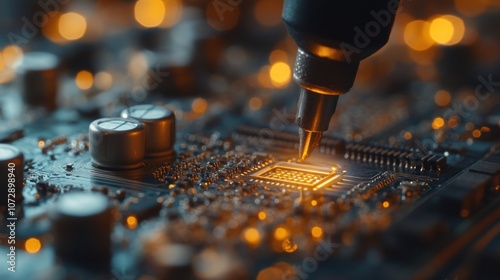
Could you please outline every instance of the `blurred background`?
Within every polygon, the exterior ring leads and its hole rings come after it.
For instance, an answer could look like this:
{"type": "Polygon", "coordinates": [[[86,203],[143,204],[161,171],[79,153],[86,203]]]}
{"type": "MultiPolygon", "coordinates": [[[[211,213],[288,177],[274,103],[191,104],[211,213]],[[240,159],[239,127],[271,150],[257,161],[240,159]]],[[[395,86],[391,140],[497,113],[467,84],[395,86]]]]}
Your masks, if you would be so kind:
{"type": "MultiPolygon", "coordinates": [[[[228,108],[242,118],[249,117],[253,119],[266,109],[275,108],[285,111],[293,118],[298,90],[292,79],[292,69],[295,58],[296,46],[286,32],[281,19],[282,0],[84,0],[78,1],[64,0],[16,1],[0,0],[0,79],[1,117],[4,123],[14,124],[34,118],[46,111],[62,108],[76,109],[83,115],[114,115],[128,105],[159,100],[172,105],[180,120],[192,120],[203,115],[220,113],[221,108],[228,108]],[[23,93],[23,84],[30,83],[23,71],[23,57],[32,52],[44,52],[54,54],[56,58],[40,57],[42,68],[56,68],[57,85],[51,85],[55,93],[40,100],[23,93]]],[[[487,78],[500,70],[500,31],[500,0],[451,0],[437,1],[423,0],[419,1],[402,1],[389,43],[379,52],[362,62],[352,93],[341,99],[339,110],[351,104],[362,104],[365,96],[378,95],[381,103],[359,109],[375,115],[393,95],[411,95],[414,100],[423,100],[423,106],[444,110],[435,117],[442,117],[435,126],[458,125],[459,119],[449,122],[453,114],[443,117],[446,108],[453,108],[454,100],[461,102],[468,96],[473,96],[480,76],[484,79],[494,81],[495,77],[487,78]]],[[[337,124],[335,131],[348,139],[362,140],[370,137],[370,132],[360,132],[366,125],[340,112],[332,121],[337,124]],[[344,128],[338,118],[348,118],[349,126],[344,128]]]]}

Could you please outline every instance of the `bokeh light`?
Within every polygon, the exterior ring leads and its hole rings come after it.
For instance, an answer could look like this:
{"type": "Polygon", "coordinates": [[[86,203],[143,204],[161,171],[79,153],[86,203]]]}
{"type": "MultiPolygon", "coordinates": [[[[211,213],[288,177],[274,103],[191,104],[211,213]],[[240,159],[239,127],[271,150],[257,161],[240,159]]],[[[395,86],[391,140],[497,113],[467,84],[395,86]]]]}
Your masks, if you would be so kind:
{"type": "Polygon", "coordinates": [[[40,240],[36,238],[30,238],[26,240],[25,244],[25,248],[28,253],[33,254],[38,253],[40,250],[42,246],[40,240]]]}
{"type": "Polygon", "coordinates": [[[434,119],[432,123],[432,128],[436,130],[442,128],[445,124],[445,122],[443,118],[439,117],[438,117],[434,119]]]}
{"type": "Polygon", "coordinates": [[[113,83],[113,76],[108,72],[104,72],[104,71],[96,74],[94,78],[94,82],[97,89],[102,90],[106,90],[112,87],[113,83]]]}
{"type": "Polygon", "coordinates": [[[449,92],[445,90],[440,90],[435,94],[434,99],[436,104],[442,107],[444,107],[450,104],[451,100],[451,96],[449,92]]]}
{"type": "Polygon", "coordinates": [[[423,51],[429,49],[434,43],[429,33],[430,29],[430,25],[427,21],[421,20],[416,20],[409,22],[406,26],[404,30],[404,40],[407,45],[412,49],[418,51],[423,51]]]}
{"type": "Polygon", "coordinates": [[[311,230],[311,235],[315,238],[321,238],[323,235],[323,230],[322,228],[318,226],[314,226],[311,230]]]}
{"type": "Polygon", "coordinates": [[[154,27],[158,27],[163,21],[165,17],[165,5],[163,1],[159,0],[140,0],[135,3],[134,9],[134,15],[137,22],[143,26],[149,28],[154,27]]]}
{"type": "Polygon", "coordinates": [[[465,32],[465,28],[463,20],[455,16],[451,15],[443,15],[445,16],[440,16],[432,20],[430,26],[430,36],[437,44],[448,45],[453,45],[459,43],[462,39],[465,32]]]}
{"type": "Polygon", "coordinates": [[[192,104],[192,109],[194,113],[201,114],[205,113],[205,112],[207,109],[208,105],[207,101],[203,98],[195,98],[192,104]]]}
{"type": "Polygon", "coordinates": [[[275,229],[274,234],[274,238],[277,240],[283,240],[289,237],[290,235],[289,231],[286,229],[282,227],[279,227],[275,229]]]}
{"type": "Polygon", "coordinates": [[[248,105],[251,110],[252,110],[256,111],[261,109],[262,107],[262,100],[258,97],[253,97],[249,100],[248,105]]]}
{"type": "Polygon", "coordinates": [[[87,27],[87,22],[85,18],[81,15],[77,13],[73,12],[69,12],[64,14],[60,16],[58,25],[60,34],[64,39],[69,40],[77,40],[83,37],[86,31],[87,27]]]}
{"type": "Polygon", "coordinates": [[[91,88],[93,86],[94,80],[93,74],[86,70],[81,70],[83,71],[78,72],[75,78],[75,83],[79,89],[83,90],[87,90],[91,88]]]}
{"type": "Polygon", "coordinates": [[[8,45],[3,49],[2,54],[2,58],[4,66],[15,67],[22,61],[23,53],[22,49],[19,47],[15,45],[8,45]]]}
{"type": "Polygon", "coordinates": [[[291,79],[291,74],[292,74],[290,66],[286,63],[282,62],[277,62],[272,65],[270,69],[270,77],[273,84],[277,87],[282,87],[288,85],[291,79]]]}
{"type": "Polygon", "coordinates": [[[243,237],[246,242],[250,245],[255,246],[259,245],[261,241],[261,237],[259,231],[256,229],[252,227],[248,227],[250,228],[245,229],[243,233],[243,237]]]}
{"type": "Polygon", "coordinates": [[[281,279],[285,278],[283,273],[280,269],[273,267],[269,267],[262,269],[258,274],[256,280],[272,280],[281,279]]]}
{"type": "Polygon", "coordinates": [[[126,220],[127,226],[130,229],[135,229],[138,225],[138,221],[136,217],[134,216],[128,216],[126,220]]]}

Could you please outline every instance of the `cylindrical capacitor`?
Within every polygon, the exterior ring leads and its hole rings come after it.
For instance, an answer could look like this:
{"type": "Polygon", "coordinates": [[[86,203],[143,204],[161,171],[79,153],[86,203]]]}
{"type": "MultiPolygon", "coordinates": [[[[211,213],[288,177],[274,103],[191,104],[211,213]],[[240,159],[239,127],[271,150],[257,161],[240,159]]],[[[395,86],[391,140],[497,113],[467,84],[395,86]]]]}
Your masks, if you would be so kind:
{"type": "Polygon", "coordinates": [[[144,158],[145,152],[145,135],[143,125],[138,121],[133,119],[113,118],[104,118],[93,121],[90,125],[89,129],[90,153],[93,165],[100,167],[112,169],[128,169],[140,167],[144,158]]]}
{"type": "Polygon", "coordinates": [[[2,194],[0,200],[0,205],[6,206],[12,203],[13,201],[18,202],[22,201],[23,179],[24,157],[20,150],[13,145],[5,144],[0,144],[0,184],[2,187],[2,194]]]}
{"type": "Polygon", "coordinates": [[[59,59],[53,54],[42,52],[34,52],[30,53],[27,53],[23,56],[22,61],[18,68],[18,82],[24,102],[28,105],[38,107],[43,107],[48,110],[52,110],[56,109],[58,85],[58,73],[59,59]]]}
{"type": "Polygon", "coordinates": [[[161,106],[149,105],[137,105],[124,110],[120,115],[124,118],[130,118],[138,120],[144,125],[146,138],[145,147],[145,152],[147,157],[160,157],[170,155],[174,153],[173,146],[175,142],[175,116],[173,112],[161,106]]]}
{"type": "Polygon", "coordinates": [[[110,204],[107,197],[101,193],[91,192],[70,192],[59,197],[51,214],[51,218],[53,223],[54,243],[55,254],[63,261],[69,262],[81,265],[105,267],[109,265],[111,254],[111,233],[113,225],[113,219],[110,204]]]}

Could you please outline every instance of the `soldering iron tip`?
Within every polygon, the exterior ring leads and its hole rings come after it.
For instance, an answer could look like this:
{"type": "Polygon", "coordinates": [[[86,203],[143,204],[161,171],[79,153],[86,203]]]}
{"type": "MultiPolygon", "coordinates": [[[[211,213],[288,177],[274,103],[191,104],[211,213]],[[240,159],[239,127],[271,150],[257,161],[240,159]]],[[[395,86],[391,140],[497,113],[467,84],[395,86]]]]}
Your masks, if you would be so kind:
{"type": "Polygon", "coordinates": [[[319,146],[322,136],[322,132],[310,131],[299,128],[299,135],[300,139],[299,146],[299,156],[302,160],[306,160],[310,155],[312,153],[313,149],[319,146]]]}

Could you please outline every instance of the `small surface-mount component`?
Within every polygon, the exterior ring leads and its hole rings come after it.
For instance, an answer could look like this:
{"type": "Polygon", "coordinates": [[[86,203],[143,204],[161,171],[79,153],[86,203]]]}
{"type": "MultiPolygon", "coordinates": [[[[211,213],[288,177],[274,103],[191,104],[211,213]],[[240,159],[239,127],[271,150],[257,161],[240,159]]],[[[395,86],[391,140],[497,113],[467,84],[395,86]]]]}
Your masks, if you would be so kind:
{"type": "Polygon", "coordinates": [[[174,151],[173,146],[175,142],[175,116],[173,112],[161,106],[149,105],[138,105],[125,109],[121,114],[122,117],[136,119],[144,125],[146,142],[145,151],[147,157],[158,157],[171,155],[174,151]]]}
{"type": "Polygon", "coordinates": [[[267,167],[251,175],[254,179],[254,181],[277,186],[282,187],[294,188],[306,190],[312,190],[314,191],[326,186],[331,185],[333,181],[339,177],[337,173],[338,167],[334,166],[318,166],[285,162],[280,162],[267,167]]]}
{"type": "Polygon", "coordinates": [[[93,165],[111,169],[128,169],[140,167],[144,158],[145,140],[144,128],[142,124],[134,119],[112,118],[105,118],[96,120],[90,124],[89,130],[90,150],[93,165]]]}
{"type": "Polygon", "coordinates": [[[54,244],[55,254],[63,260],[82,265],[105,267],[109,264],[111,253],[111,234],[113,221],[109,202],[106,196],[102,194],[94,192],[73,192],[63,195],[59,198],[51,214],[53,222],[54,244]]]}
{"type": "MultiPolygon", "coordinates": [[[[18,148],[12,145],[6,144],[0,144],[0,177],[2,188],[2,198],[0,202],[0,205],[8,205],[12,201],[21,202],[23,198],[22,194],[23,184],[24,160],[24,156],[18,148]]],[[[8,208],[16,208],[10,206],[8,208]]]]}
{"type": "Polygon", "coordinates": [[[130,217],[134,217],[138,222],[145,220],[154,216],[158,214],[161,209],[162,204],[158,202],[156,198],[142,198],[136,203],[130,204],[127,208],[124,214],[124,218],[127,219],[130,217]]]}

